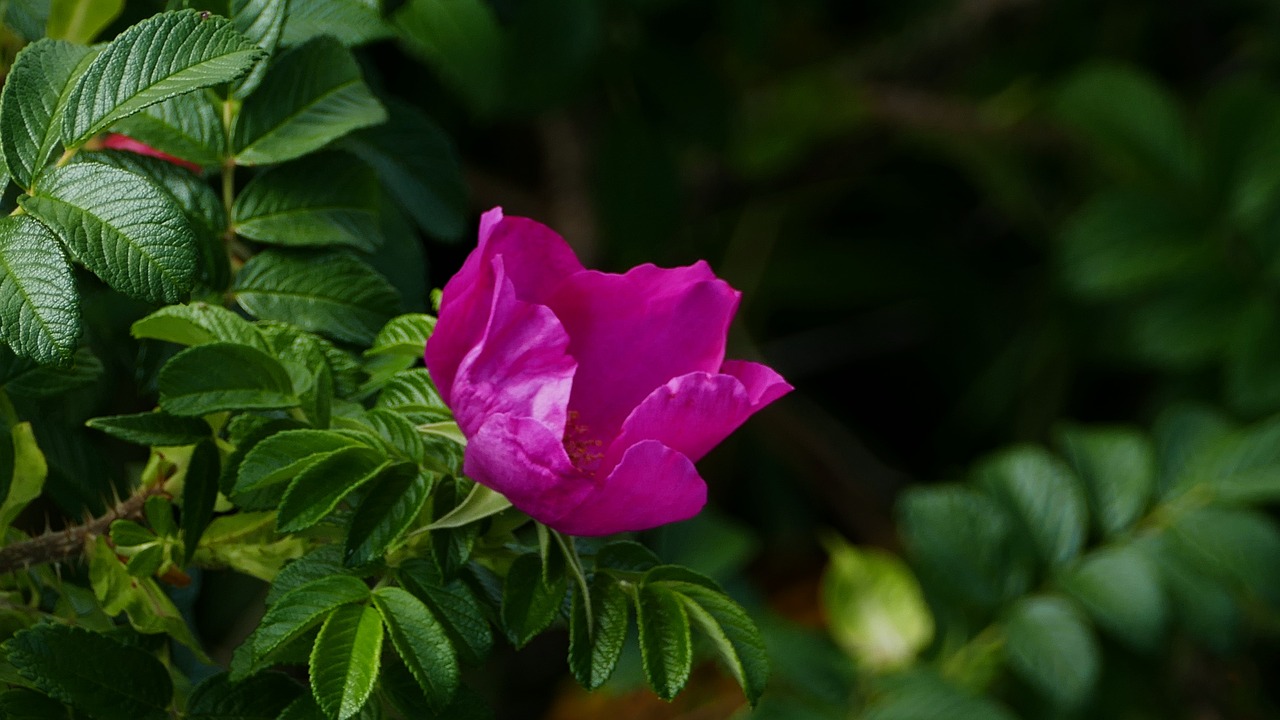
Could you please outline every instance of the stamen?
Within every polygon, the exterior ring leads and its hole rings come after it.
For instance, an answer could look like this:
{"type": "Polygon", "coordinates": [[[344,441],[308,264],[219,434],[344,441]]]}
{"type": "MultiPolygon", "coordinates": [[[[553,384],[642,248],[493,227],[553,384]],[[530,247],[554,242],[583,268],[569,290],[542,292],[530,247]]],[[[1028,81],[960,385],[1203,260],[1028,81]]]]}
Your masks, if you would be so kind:
{"type": "Polygon", "coordinates": [[[563,443],[570,460],[578,470],[589,476],[594,476],[600,461],[604,458],[604,453],[597,450],[603,447],[603,441],[589,438],[589,430],[587,426],[579,421],[580,415],[577,411],[568,411],[563,443]]]}

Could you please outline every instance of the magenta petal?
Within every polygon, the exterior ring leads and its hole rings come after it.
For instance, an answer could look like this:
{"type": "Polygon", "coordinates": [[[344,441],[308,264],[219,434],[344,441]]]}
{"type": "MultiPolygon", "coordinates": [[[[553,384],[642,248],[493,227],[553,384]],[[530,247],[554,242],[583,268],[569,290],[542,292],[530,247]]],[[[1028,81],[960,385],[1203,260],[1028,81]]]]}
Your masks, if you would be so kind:
{"type": "Polygon", "coordinates": [[[483,214],[480,224],[480,243],[444,287],[437,325],[426,347],[425,357],[427,366],[445,402],[452,406],[452,387],[458,367],[468,352],[480,339],[490,307],[495,284],[491,259],[501,255],[506,261],[506,270],[521,300],[542,304],[566,277],[582,270],[582,266],[562,238],[548,227],[524,218],[504,218],[500,207],[483,214]]]}
{"type": "Polygon", "coordinates": [[[771,368],[760,363],[738,360],[726,360],[722,366],[720,372],[737,378],[743,385],[751,401],[750,413],[753,413],[795,389],[782,376],[771,368]]]}
{"type": "Polygon", "coordinates": [[[571,464],[562,444],[561,437],[531,418],[496,415],[487,419],[469,440],[464,457],[464,471],[467,476],[507,497],[517,508],[544,524],[553,525],[567,512],[579,505],[592,489],[592,483],[581,475],[571,464]]]}
{"type": "Polygon", "coordinates": [[[645,440],[627,449],[620,462],[603,483],[573,510],[551,526],[564,533],[583,536],[595,536],[643,530],[694,517],[706,503],[706,486],[689,458],[655,440],[645,440]]]}
{"type": "Polygon", "coordinates": [[[567,352],[569,339],[563,327],[549,308],[519,300],[505,270],[506,256],[498,256],[492,261],[496,287],[487,324],[478,343],[465,357],[458,368],[451,391],[455,419],[465,435],[472,436],[488,416],[501,414],[534,419],[554,434],[563,435],[576,364],[567,352]]]}
{"type": "Polygon", "coordinates": [[[691,373],[673,379],[651,393],[635,408],[623,423],[621,432],[611,445],[601,466],[608,469],[618,462],[629,447],[645,439],[655,439],[696,462],[749,418],[754,412],[792,388],[768,367],[752,363],[725,363],[726,368],[741,371],[747,382],[732,374],[691,373]]]}
{"type": "Polygon", "coordinates": [[[727,330],[741,295],[718,277],[701,261],[689,267],[665,269],[643,264],[622,275],[585,271],[572,275],[548,303],[570,335],[570,353],[579,363],[570,404],[591,437],[607,439],[615,435],[629,412],[654,390],[672,378],[692,372],[718,372],[723,362],[727,330]]]}

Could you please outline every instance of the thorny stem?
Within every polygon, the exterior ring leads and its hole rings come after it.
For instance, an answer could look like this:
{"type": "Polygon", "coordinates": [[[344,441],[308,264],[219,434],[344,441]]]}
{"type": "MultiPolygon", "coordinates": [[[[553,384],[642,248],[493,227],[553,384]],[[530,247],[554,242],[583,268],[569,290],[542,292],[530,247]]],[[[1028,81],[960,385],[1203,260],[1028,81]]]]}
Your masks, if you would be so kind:
{"type": "Polygon", "coordinates": [[[141,488],[128,498],[119,502],[105,513],[82,524],[55,531],[50,531],[38,536],[0,548],[0,574],[5,574],[32,566],[63,561],[80,555],[84,552],[85,546],[95,538],[106,534],[114,521],[120,519],[138,520],[142,518],[146,499],[165,493],[164,482],[157,482],[141,488]]]}

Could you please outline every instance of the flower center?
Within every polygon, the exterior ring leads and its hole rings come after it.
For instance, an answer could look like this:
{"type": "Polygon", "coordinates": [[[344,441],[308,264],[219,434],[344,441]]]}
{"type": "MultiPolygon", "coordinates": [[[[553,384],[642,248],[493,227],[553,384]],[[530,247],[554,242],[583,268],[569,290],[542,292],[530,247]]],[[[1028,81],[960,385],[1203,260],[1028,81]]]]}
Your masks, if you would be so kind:
{"type": "Polygon", "coordinates": [[[604,454],[601,450],[603,443],[600,439],[592,439],[589,435],[589,430],[587,426],[579,421],[580,415],[577,411],[569,410],[567,416],[563,444],[572,463],[579,471],[589,476],[594,475],[604,454]]]}

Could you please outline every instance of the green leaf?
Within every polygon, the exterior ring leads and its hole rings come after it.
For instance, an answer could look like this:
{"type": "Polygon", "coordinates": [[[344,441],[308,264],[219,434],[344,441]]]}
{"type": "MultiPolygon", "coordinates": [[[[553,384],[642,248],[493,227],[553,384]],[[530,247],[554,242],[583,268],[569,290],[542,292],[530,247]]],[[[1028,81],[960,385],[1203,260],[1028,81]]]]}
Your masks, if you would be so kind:
{"type": "Polygon", "coordinates": [[[81,720],[82,716],[78,714],[73,715],[64,704],[32,690],[24,688],[17,688],[0,693],[0,716],[10,720],[48,720],[52,718],[65,718],[69,720],[81,720]]]}
{"type": "Polygon", "coordinates": [[[1067,221],[1063,229],[1059,254],[1060,265],[1068,287],[1080,297],[1093,300],[1112,300],[1134,296],[1202,272],[1206,263],[1213,261],[1213,248],[1202,241],[1204,230],[1179,206],[1161,196],[1125,189],[1101,193],[1090,200],[1067,221]]]}
{"type": "Polygon", "coordinates": [[[390,119],[384,124],[359,131],[344,139],[341,146],[357,155],[374,169],[385,189],[422,232],[446,241],[458,240],[467,225],[466,189],[456,151],[448,135],[415,107],[402,101],[390,100],[387,104],[390,119]]]}
{"type": "Polygon", "coordinates": [[[424,507],[434,480],[432,476],[418,471],[414,466],[405,464],[390,468],[377,479],[353,514],[348,525],[344,547],[344,564],[357,567],[376,561],[411,526],[424,507]]]}
{"type": "Polygon", "coordinates": [[[580,588],[574,585],[570,618],[568,661],[569,667],[576,680],[586,689],[593,690],[599,687],[612,675],[622,653],[630,611],[630,599],[617,580],[601,572],[590,582],[590,621],[586,612],[587,602],[580,588]]]}
{"type": "Polygon", "coordinates": [[[646,678],[655,692],[664,700],[671,700],[687,683],[692,667],[692,647],[691,630],[685,606],[675,592],[661,586],[645,584],[637,591],[635,603],[642,661],[646,678]]]}
{"type": "Polygon", "coordinates": [[[211,437],[211,428],[204,420],[197,417],[182,417],[171,415],[161,410],[151,412],[94,418],[87,421],[86,425],[121,440],[135,444],[147,446],[182,446],[194,444],[211,437]]]}
{"type": "Polygon", "coordinates": [[[992,609],[1003,601],[1020,595],[1030,585],[1029,569],[1018,562],[1019,555],[1013,541],[1012,522],[996,501],[966,488],[942,486],[909,489],[898,505],[904,545],[924,584],[970,608],[992,609]]]}
{"type": "Polygon", "coordinates": [[[1093,633],[1069,601],[1058,597],[1042,596],[1023,599],[1014,605],[1007,618],[1005,626],[1006,644],[1005,648],[1012,670],[1039,691],[1062,707],[1077,707],[1090,698],[1099,675],[1101,660],[1099,647],[1093,633]]]}
{"type": "Polygon", "coordinates": [[[276,720],[280,713],[301,694],[302,688],[285,674],[270,672],[249,677],[240,682],[232,682],[227,673],[220,673],[210,676],[194,688],[186,704],[185,720],[276,720]]]}
{"type": "Polygon", "coordinates": [[[290,8],[282,42],[286,45],[296,45],[323,35],[331,35],[347,46],[357,46],[393,35],[392,29],[381,17],[378,0],[308,0],[290,8]]]}
{"type": "Polygon", "coordinates": [[[212,518],[217,498],[220,472],[220,457],[213,440],[209,437],[197,444],[191,456],[183,483],[181,525],[184,548],[184,564],[190,563],[202,535],[212,518]]]}
{"type": "Polygon", "coordinates": [[[662,562],[652,550],[637,542],[628,540],[621,540],[608,543],[600,549],[596,556],[596,564],[598,568],[617,570],[628,572],[646,572],[662,562]]]}
{"type": "Polygon", "coordinates": [[[198,302],[187,305],[172,305],[164,307],[137,321],[132,325],[131,332],[135,338],[161,340],[182,345],[194,346],[218,342],[234,343],[249,346],[266,352],[271,349],[254,325],[235,313],[220,306],[198,302]]]}
{"type": "Polygon", "coordinates": [[[183,212],[191,226],[198,234],[214,236],[219,252],[225,253],[220,234],[226,225],[225,212],[221,200],[206,181],[188,169],[168,161],[134,152],[119,150],[108,150],[89,153],[82,152],[75,157],[77,162],[90,161],[124,170],[143,177],[167,195],[183,212]]]}
{"type": "Polygon", "coordinates": [[[429,561],[418,559],[411,559],[400,565],[399,574],[402,584],[428,607],[443,626],[464,661],[475,666],[484,661],[492,647],[493,637],[485,611],[480,602],[464,582],[458,579],[444,582],[438,569],[429,561]]]}
{"type": "Polygon", "coordinates": [[[63,241],[74,257],[115,289],[136,298],[157,303],[173,303],[182,300],[190,290],[197,269],[196,238],[182,210],[173,201],[172,197],[138,175],[99,163],[81,162],[54,169],[42,176],[37,196],[21,198],[22,207],[51,228],[63,241]]]}
{"type": "Polygon", "coordinates": [[[256,443],[247,452],[239,466],[237,479],[234,488],[237,493],[259,490],[291,479],[303,470],[336,451],[363,447],[360,442],[340,433],[325,430],[305,429],[295,429],[276,433],[256,443]]]}
{"type": "Polygon", "coordinates": [[[392,409],[412,417],[422,415],[421,421],[439,420],[443,416],[452,416],[439,394],[426,368],[414,368],[396,373],[382,390],[376,402],[376,407],[392,409]]]}
{"type": "Polygon", "coordinates": [[[74,80],[96,53],[88,48],[57,40],[41,39],[27,46],[19,52],[0,92],[0,150],[14,182],[28,190],[59,144],[61,127],[60,117],[74,80]]]}
{"type": "Polygon", "coordinates": [[[237,681],[269,663],[271,654],[316,625],[334,609],[347,604],[367,601],[370,595],[369,588],[358,578],[347,575],[329,575],[299,586],[281,596],[267,611],[257,629],[245,642],[242,652],[248,653],[250,661],[245,668],[233,664],[232,679],[237,681]]]}
{"type": "Polygon", "coordinates": [[[1181,404],[1172,406],[1157,417],[1152,430],[1158,458],[1160,488],[1162,493],[1194,483],[1195,466],[1199,458],[1231,434],[1232,424],[1216,410],[1194,405],[1181,404]]]}
{"type": "Polygon", "coordinates": [[[371,168],[345,153],[327,152],[312,155],[268,170],[257,176],[236,198],[233,211],[236,232],[244,237],[270,245],[311,247],[346,246],[373,253],[382,243],[377,214],[377,183],[371,168]]]}
{"type": "Polygon", "coordinates": [[[369,448],[349,448],[332,453],[301,471],[288,487],[281,501],[278,518],[279,532],[296,532],[315,524],[335,509],[339,502],[355,489],[376,477],[391,464],[369,448]]]}
{"type": "Polygon", "coordinates": [[[422,464],[435,458],[427,458],[427,449],[419,429],[405,417],[393,411],[376,408],[365,413],[359,420],[370,427],[385,444],[389,452],[404,460],[414,464],[422,464]]]}
{"type": "Polygon", "coordinates": [[[188,93],[154,104],[113,124],[111,130],[119,132],[167,154],[206,167],[219,165],[228,152],[225,133],[217,109],[202,93],[188,93]]]}
{"type": "Polygon", "coordinates": [[[925,718],[952,720],[1015,720],[1019,717],[992,700],[963,691],[929,671],[918,670],[885,678],[881,691],[859,720],[921,720],[925,718]]]}
{"type": "Polygon", "coordinates": [[[389,321],[379,330],[365,356],[393,356],[401,359],[407,363],[401,370],[405,369],[423,357],[426,342],[434,331],[437,319],[427,314],[408,314],[395,317],[389,321]]]}
{"type": "Polygon", "coordinates": [[[70,265],[53,236],[43,225],[28,217],[10,216],[0,219],[0,338],[18,355],[43,363],[69,364],[81,336],[79,300],[70,265]]]}
{"type": "Polygon", "coordinates": [[[268,250],[252,258],[238,274],[233,290],[237,300],[248,312],[260,318],[285,322],[344,341],[363,344],[372,341],[377,331],[399,310],[399,299],[388,282],[356,257],[340,251],[304,255],[268,250]]]}
{"type": "Polygon", "coordinates": [[[934,622],[918,582],[905,563],[895,556],[875,549],[861,550],[835,537],[827,541],[830,561],[821,581],[821,600],[832,638],[861,665],[881,672],[909,665],[934,636],[934,622]]]}
{"type": "Polygon", "coordinates": [[[74,353],[70,367],[60,367],[53,365],[40,365],[32,359],[16,357],[8,348],[0,347],[0,384],[11,397],[36,398],[47,398],[92,386],[100,382],[104,372],[103,363],[86,347],[81,347],[74,353]]]}
{"type": "Polygon", "coordinates": [[[300,401],[292,392],[292,384],[288,374],[277,361],[261,351],[247,346],[218,342],[189,348],[178,353],[162,367],[158,377],[159,404],[166,412],[181,416],[196,416],[222,411],[252,409],[278,409],[296,407],[300,401]]]}
{"type": "Polygon", "coordinates": [[[1130,544],[1096,550],[1083,558],[1080,564],[1059,578],[1059,584],[1066,592],[1080,602],[1098,624],[1139,651],[1153,651],[1162,638],[1168,613],[1158,569],[1140,547],[1130,544]]]}
{"type": "Polygon", "coordinates": [[[511,565],[504,584],[501,609],[502,624],[509,640],[517,648],[522,647],[551,624],[562,606],[567,588],[566,579],[561,575],[549,585],[543,581],[542,561],[538,554],[530,553],[518,557],[511,565]]]}
{"type": "MultiPolygon", "coordinates": [[[[201,658],[206,659],[198,641],[177,608],[151,577],[142,576],[153,573],[162,559],[162,550],[152,537],[151,543],[144,542],[142,548],[131,560],[128,568],[118,558],[115,551],[107,545],[105,538],[99,537],[93,542],[88,553],[91,586],[104,611],[111,616],[125,612],[131,626],[142,634],[167,634],[193,651],[201,658]],[[139,567],[150,564],[151,568],[139,567]]],[[[122,531],[122,537],[130,534],[122,531]]]]}
{"type": "Polygon", "coordinates": [[[362,80],[359,68],[352,54],[332,37],[322,36],[294,48],[274,58],[258,89],[246,99],[236,120],[233,143],[237,163],[248,165],[283,162],[317,150],[332,141],[357,129],[386,121],[386,112],[362,80]]]}
{"type": "Polygon", "coordinates": [[[1124,428],[1092,428],[1068,427],[1061,431],[1058,438],[1064,454],[1084,483],[1093,516],[1097,524],[1106,535],[1113,536],[1129,528],[1145,511],[1154,492],[1156,476],[1155,451],[1149,439],[1135,430],[1124,428]]]}
{"type": "Polygon", "coordinates": [[[444,81],[463,97],[478,114],[490,114],[498,108],[503,96],[503,44],[501,32],[492,9],[482,0],[410,0],[393,15],[392,20],[409,50],[434,67],[444,81]]]}
{"type": "Polygon", "coordinates": [[[267,69],[266,57],[274,55],[282,38],[288,15],[295,11],[295,6],[304,6],[308,3],[292,3],[287,0],[230,0],[228,10],[224,14],[231,19],[236,29],[255,43],[263,50],[264,56],[248,75],[238,81],[233,93],[236,98],[243,98],[251,94],[259,85],[267,69]]]}
{"type": "Polygon", "coordinates": [[[446,514],[429,525],[429,529],[442,529],[455,528],[469,525],[508,509],[512,506],[510,501],[498,492],[477,483],[472,488],[464,500],[446,514]]]}
{"type": "Polygon", "coordinates": [[[78,145],[118,120],[171,97],[198,89],[232,81],[246,72],[262,56],[262,51],[235,30],[227,20],[193,11],[157,14],[119,34],[91,63],[72,88],[63,117],[63,135],[68,145],[78,145]]]}
{"type": "Polygon", "coordinates": [[[166,718],[173,689],[167,669],[156,659],[141,649],[124,645],[104,635],[65,625],[45,624],[22,631],[5,643],[8,661],[25,677],[47,694],[102,720],[145,720],[166,718]],[[68,658],[84,658],[92,661],[68,662],[68,658]]]}
{"type": "Polygon", "coordinates": [[[114,21],[124,9],[124,0],[51,0],[46,35],[49,38],[87,45],[114,21]]]}
{"type": "Polygon", "coordinates": [[[1196,146],[1182,112],[1174,98],[1151,78],[1129,68],[1103,65],[1078,71],[1059,91],[1054,110],[1058,117],[1093,143],[1098,156],[1128,172],[1136,172],[1162,182],[1172,181],[1188,187],[1197,181],[1201,168],[1196,146]],[[1124,98],[1124,102],[1116,102],[1116,98],[1124,98]]]}
{"type": "Polygon", "coordinates": [[[8,492],[0,506],[0,536],[7,531],[18,514],[31,502],[41,495],[48,472],[48,465],[44,455],[37,443],[30,422],[21,422],[9,429],[14,454],[12,479],[9,484],[8,492]]]}
{"type": "Polygon", "coordinates": [[[421,688],[430,706],[441,709],[448,705],[459,685],[460,675],[457,656],[446,632],[428,608],[412,594],[401,588],[383,587],[373,592],[373,601],[382,618],[396,651],[421,688]]]}
{"type": "Polygon", "coordinates": [[[745,610],[724,594],[701,585],[685,583],[664,583],[664,586],[676,591],[684,603],[689,619],[710,639],[720,661],[738,682],[753,708],[758,702],[770,677],[768,657],[760,632],[745,610]]]}
{"type": "Polygon", "coordinates": [[[1021,532],[1030,539],[1038,557],[1046,566],[1055,567],[1071,560],[1079,554],[1088,532],[1088,518],[1084,491],[1079,481],[1063,463],[1040,448],[1027,446],[1007,450],[987,459],[972,471],[977,483],[1004,504],[1015,518],[1021,532]]]}
{"type": "Polygon", "coordinates": [[[1260,598],[1270,603],[1280,602],[1280,530],[1270,518],[1257,512],[1229,508],[1205,507],[1188,512],[1178,517],[1168,530],[1169,550],[1204,576],[1214,578],[1230,587],[1236,594],[1260,598]]]}
{"type": "Polygon", "coordinates": [[[356,715],[372,693],[378,675],[383,637],[382,619],[377,610],[371,607],[356,605],[348,605],[336,609],[325,622],[312,649],[310,664],[310,676],[314,698],[325,714],[338,720],[346,720],[356,715]]]}

